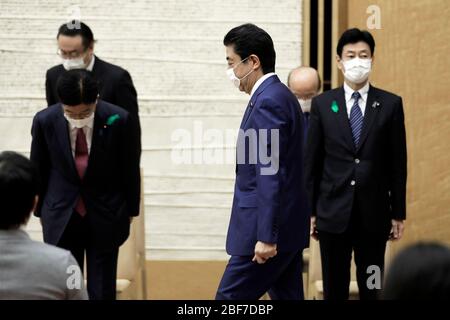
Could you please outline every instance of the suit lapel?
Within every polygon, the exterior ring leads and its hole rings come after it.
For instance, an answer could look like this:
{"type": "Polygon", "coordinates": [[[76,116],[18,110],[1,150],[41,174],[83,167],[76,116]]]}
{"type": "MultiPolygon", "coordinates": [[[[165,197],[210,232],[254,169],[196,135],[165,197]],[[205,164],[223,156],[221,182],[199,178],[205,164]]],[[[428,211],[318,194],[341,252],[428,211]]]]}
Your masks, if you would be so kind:
{"type": "Polygon", "coordinates": [[[100,99],[97,104],[95,113],[93,130],[92,134],[91,147],[89,157],[88,164],[85,177],[92,166],[93,168],[96,158],[96,154],[101,144],[103,136],[99,133],[102,132],[102,127],[106,121],[105,117],[106,117],[103,106],[100,99]]]}
{"type": "Polygon", "coordinates": [[[269,86],[274,83],[280,82],[278,76],[274,75],[268,78],[260,85],[251,98],[249,104],[247,108],[251,108],[244,115],[244,116],[243,120],[241,124],[241,128],[244,128],[245,125],[250,116],[253,111],[256,104],[256,101],[260,93],[261,93],[269,86]]]}
{"type": "Polygon", "coordinates": [[[66,160],[71,173],[75,178],[75,179],[79,179],[75,166],[74,158],[72,153],[72,149],[70,140],[68,123],[64,116],[62,108],[59,112],[55,122],[55,131],[57,135],[57,139],[60,145],[62,152],[63,156],[66,160]]]}
{"type": "MultiPolygon", "coordinates": [[[[240,129],[244,129],[245,125],[251,114],[255,108],[256,102],[258,95],[262,92],[270,85],[274,83],[280,82],[278,76],[274,75],[265,80],[258,88],[253,95],[250,100],[243,117],[240,127],[240,129]]],[[[235,170],[236,174],[238,172],[237,151],[236,149],[236,163],[235,170]]]]}
{"type": "Polygon", "coordinates": [[[342,87],[337,90],[335,97],[338,106],[337,119],[340,130],[343,136],[347,146],[351,152],[355,152],[355,147],[353,139],[350,125],[348,116],[346,103],[345,98],[344,88],[342,87]]]}
{"type": "Polygon", "coordinates": [[[240,128],[243,128],[252,110],[251,102],[249,102],[245,110],[245,112],[241,122],[240,128]]]}
{"type": "Polygon", "coordinates": [[[378,108],[374,106],[374,103],[378,97],[373,87],[371,86],[370,86],[368,94],[367,102],[363,121],[363,125],[361,134],[357,150],[356,151],[358,152],[365,141],[368,135],[376,117],[378,113],[378,108]]]}

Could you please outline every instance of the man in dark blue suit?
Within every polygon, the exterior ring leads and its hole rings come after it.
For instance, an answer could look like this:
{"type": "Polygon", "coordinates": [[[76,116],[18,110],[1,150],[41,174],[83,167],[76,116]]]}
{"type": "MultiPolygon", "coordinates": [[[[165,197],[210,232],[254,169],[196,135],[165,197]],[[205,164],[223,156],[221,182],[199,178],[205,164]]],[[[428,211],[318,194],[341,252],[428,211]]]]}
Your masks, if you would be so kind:
{"type": "Polygon", "coordinates": [[[61,102],[37,113],[33,120],[32,135],[31,158],[38,168],[41,180],[40,199],[35,215],[41,218],[45,242],[71,251],[81,268],[84,264],[84,254],[86,251],[88,280],[87,286],[90,299],[115,299],[118,250],[128,237],[131,218],[139,214],[140,190],[140,179],[138,139],[132,137],[130,114],[121,108],[97,99],[98,95],[97,83],[86,70],[72,70],[62,74],[58,82],[57,91],[61,102]]]}
{"type": "Polygon", "coordinates": [[[229,68],[226,72],[235,86],[251,96],[240,127],[237,149],[236,182],[231,216],[226,245],[227,252],[231,256],[218,289],[216,299],[258,299],[268,291],[272,299],[303,299],[302,270],[301,251],[308,245],[309,233],[309,214],[307,210],[302,168],[303,131],[301,110],[297,99],[275,74],[275,52],[271,37],[263,30],[252,24],[245,24],[231,30],[224,38],[229,68]]]}

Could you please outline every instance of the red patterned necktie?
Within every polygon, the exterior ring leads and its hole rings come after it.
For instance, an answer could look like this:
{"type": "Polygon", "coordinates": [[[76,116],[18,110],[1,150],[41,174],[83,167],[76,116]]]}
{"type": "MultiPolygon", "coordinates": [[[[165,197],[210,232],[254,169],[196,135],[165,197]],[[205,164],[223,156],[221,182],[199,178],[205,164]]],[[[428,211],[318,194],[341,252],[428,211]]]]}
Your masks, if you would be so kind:
{"type": "MultiPolygon", "coordinates": [[[[82,128],[78,128],[77,131],[76,141],[75,154],[75,163],[78,174],[81,180],[83,179],[88,163],[88,158],[89,158],[87,142],[85,134],[82,128]]],[[[80,194],[75,207],[75,211],[82,216],[86,216],[86,210],[84,202],[80,194]]]]}

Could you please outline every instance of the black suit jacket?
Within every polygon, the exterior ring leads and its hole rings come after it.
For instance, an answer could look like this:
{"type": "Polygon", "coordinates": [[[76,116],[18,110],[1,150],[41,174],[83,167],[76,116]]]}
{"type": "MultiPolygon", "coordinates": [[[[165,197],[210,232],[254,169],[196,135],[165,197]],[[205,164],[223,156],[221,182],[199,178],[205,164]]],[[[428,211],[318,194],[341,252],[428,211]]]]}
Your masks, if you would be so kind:
{"type": "Polygon", "coordinates": [[[109,248],[121,245],[129,235],[129,218],[139,214],[140,194],[140,179],[139,156],[136,147],[136,142],[130,136],[130,117],[128,112],[118,107],[103,101],[99,100],[95,113],[92,141],[87,169],[83,181],[78,176],[70,144],[68,124],[64,117],[61,104],[56,104],[37,113],[33,121],[32,134],[31,159],[36,165],[39,171],[41,183],[40,192],[40,200],[35,215],[42,219],[45,242],[55,245],[57,244],[72,214],[79,195],[82,195],[87,209],[87,219],[91,230],[90,239],[92,245],[103,248],[109,248]],[[111,124],[107,124],[109,118],[114,115],[119,115],[118,120],[111,124]]]}
{"type": "Polygon", "coordinates": [[[310,202],[312,206],[312,215],[317,215],[317,226],[318,230],[336,233],[344,232],[349,222],[353,206],[357,204],[363,230],[374,232],[389,232],[392,219],[406,219],[406,195],[407,157],[403,107],[401,97],[374,87],[370,86],[359,145],[355,149],[347,111],[343,87],[326,92],[313,99],[307,140],[306,161],[306,179],[310,202]],[[339,106],[337,112],[332,110],[333,101],[339,106]]]}
{"type": "MultiPolygon", "coordinates": [[[[106,62],[95,56],[95,60],[92,72],[93,77],[98,81],[99,89],[99,95],[102,100],[123,108],[129,112],[132,117],[133,122],[131,126],[134,136],[139,138],[139,151],[141,148],[140,140],[141,132],[138,110],[137,93],[132,81],[131,77],[128,71],[118,66],[106,62]]],[[[46,93],[47,105],[51,106],[59,102],[56,87],[59,76],[66,71],[61,64],[48,69],[46,75],[46,93]]]]}

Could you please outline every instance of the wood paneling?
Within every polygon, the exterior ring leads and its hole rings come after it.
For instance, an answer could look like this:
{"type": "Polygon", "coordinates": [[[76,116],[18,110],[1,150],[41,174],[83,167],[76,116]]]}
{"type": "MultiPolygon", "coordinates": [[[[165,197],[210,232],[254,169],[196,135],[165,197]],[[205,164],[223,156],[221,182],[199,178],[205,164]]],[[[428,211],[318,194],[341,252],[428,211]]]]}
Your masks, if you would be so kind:
{"type": "Polygon", "coordinates": [[[221,278],[226,265],[225,261],[165,261],[147,261],[148,293],[147,295],[150,300],[162,300],[166,299],[175,300],[209,300],[214,299],[221,278]]]}
{"type": "Polygon", "coordinates": [[[368,5],[378,5],[381,10],[381,30],[371,30],[376,41],[374,68],[371,81],[375,85],[397,94],[403,97],[406,122],[408,150],[408,176],[407,199],[408,215],[405,238],[397,247],[421,240],[437,240],[450,244],[450,145],[448,141],[450,134],[450,60],[448,56],[450,49],[450,8],[448,0],[419,0],[415,1],[405,0],[348,0],[348,27],[356,27],[367,29],[366,22],[369,16],[366,12],[368,5]]]}

